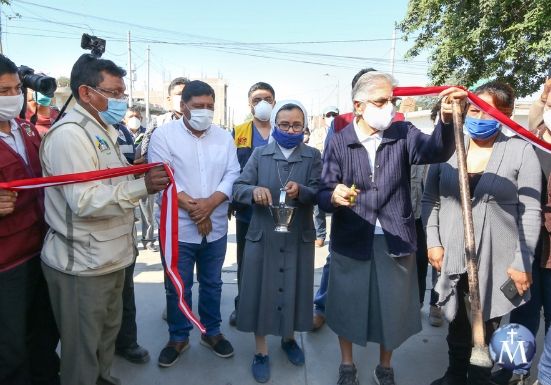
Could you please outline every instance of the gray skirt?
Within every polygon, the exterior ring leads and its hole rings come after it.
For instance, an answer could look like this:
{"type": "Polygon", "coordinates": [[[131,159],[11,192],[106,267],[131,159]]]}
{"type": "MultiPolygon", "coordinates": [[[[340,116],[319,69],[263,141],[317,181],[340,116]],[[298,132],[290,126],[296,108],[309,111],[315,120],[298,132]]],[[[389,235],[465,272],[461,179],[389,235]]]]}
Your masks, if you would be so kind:
{"type": "Polygon", "coordinates": [[[332,251],[326,307],[327,324],[338,335],[345,338],[355,344],[365,346],[368,341],[381,344],[385,350],[394,350],[411,336],[422,331],[415,254],[399,257],[389,254],[385,238],[381,235],[375,235],[373,246],[373,259],[368,261],[353,259],[332,251]]]}

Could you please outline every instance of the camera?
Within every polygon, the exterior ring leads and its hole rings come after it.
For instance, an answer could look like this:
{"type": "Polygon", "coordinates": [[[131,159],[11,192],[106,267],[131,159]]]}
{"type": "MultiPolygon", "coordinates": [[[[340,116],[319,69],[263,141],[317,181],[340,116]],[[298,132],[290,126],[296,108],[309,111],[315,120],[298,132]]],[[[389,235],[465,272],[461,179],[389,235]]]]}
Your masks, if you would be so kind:
{"type": "Polygon", "coordinates": [[[21,65],[19,69],[18,73],[22,83],[23,88],[30,88],[35,91],[39,92],[49,97],[53,97],[57,87],[57,84],[55,79],[51,77],[39,74],[35,74],[33,69],[27,66],[21,65]]]}
{"type": "MultiPolygon", "coordinates": [[[[100,58],[105,51],[106,45],[106,40],[97,37],[89,34],[83,33],[81,40],[81,48],[85,50],[91,50],[91,55],[96,58],[100,58]]],[[[58,116],[54,122],[54,124],[63,116],[66,109],[73,97],[73,95],[70,95],[61,110],[58,116]]]]}
{"type": "Polygon", "coordinates": [[[91,54],[99,59],[105,51],[106,44],[106,40],[84,33],[81,39],[81,48],[87,50],[91,50],[91,54]]]}

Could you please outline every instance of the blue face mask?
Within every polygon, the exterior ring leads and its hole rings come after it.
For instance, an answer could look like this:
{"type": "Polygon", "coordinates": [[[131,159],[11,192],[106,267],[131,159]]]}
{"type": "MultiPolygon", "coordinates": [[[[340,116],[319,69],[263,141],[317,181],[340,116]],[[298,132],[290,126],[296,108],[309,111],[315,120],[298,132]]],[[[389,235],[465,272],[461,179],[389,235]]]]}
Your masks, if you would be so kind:
{"type": "Polygon", "coordinates": [[[43,93],[37,92],[35,92],[34,97],[35,100],[39,105],[44,106],[49,106],[51,103],[52,98],[42,94],[43,93]]]}
{"type": "Polygon", "coordinates": [[[100,111],[90,104],[91,107],[95,109],[98,113],[101,120],[107,125],[112,125],[121,122],[125,115],[127,111],[128,107],[128,100],[126,99],[107,98],[107,97],[94,89],[90,87],[93,90],[107,99],[108,103],[107,110],[103,111],[100,111]]]}
{"type": "Polygon", "coordinates": [[[293,148],[297,146],[303,142],[304,135],[303,133],[299,134],[291,134],[282,131],[277,128],[273,128],[272,135],[276,142],[284,148],[289,149],[293,148]]]}
{"type": "Polygon", "coordinates": [[[128,108],[128,102],[126,99],[122,99],[108,98],[108,106],[106,111],[100,111],[99,113],[100,117],[105,124],[112,125],[118,123],[122,121],[125,115],[128,108]]]}
{"type": "Polygon", "coordinates": [[[499,131],[500,125],[498,121],[494,120],[490,120],[478,119],[467,116],[465,119],[464,126],[466,129],[468,134],[474,139],[478,139],[482,140],[487,139],[491,137],[499,131]]]}

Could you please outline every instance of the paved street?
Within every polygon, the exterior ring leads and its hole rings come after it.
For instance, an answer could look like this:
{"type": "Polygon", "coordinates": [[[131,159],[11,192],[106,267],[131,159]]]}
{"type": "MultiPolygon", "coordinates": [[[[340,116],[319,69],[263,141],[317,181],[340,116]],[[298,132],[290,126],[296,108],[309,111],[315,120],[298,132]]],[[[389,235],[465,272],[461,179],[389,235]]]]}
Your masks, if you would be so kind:
{"type": "MultiPolygon", "coordinates": [[[[228,325],[227,320],[233,306],[233,299],[237,290],[236,280],[235,231],[233,221],[230,225],[228,248],[223,272],[222,329],[235,348],[235,356],[229,359],[219,358],[199,343],[199,334],[194,330],[191,336],[191,347],[172,368],[161,369],[157,365],[158,354],[168,339],[167,325],[160,316],[165,305],[162,268],[159,254],[142,250],[138,259],[135,275],[135,284],[138,318],[139,343],[148,349],[152,359],[146,365],[135,365],[116,357],[113,373],[122,380],[124,385],[173,385],[190,384],[213,385],[241,385],[256,384],[250,373],[250,366],[254,352],[254,340],[251,334],[239,332],[228,325]]],[[[269,384],[286,385],[336,385],[340,355],[336,335],[325,325],[321,330],[315,333],[299,333],[296,338],[305,351],[306,363],[305,367],[296,367],[288,362],[279,345],[279,337],[269,337],[269,342],[272,376],[269,384]]],[[[422,310],[423,318],[423,331],[410,339],[395,353],[393,361],[398,385],[427,385],[443,373],[447,364],[447,348],[445,342],[446,327],[435,328],[427,324],[428,294],[426,304],[422,310]]],[[[361,384],[372,384],[372,373],[378,360],[378,347],[374,344],[369,344],[366,348],[355,347],[355,358],[361,384]]],[[[327,253],[326,246],[316,250],[316,290],[327,253]]],[[[543,344],[541,332],[538,338],[538,357],[543,344]]],[[[194,311],[196,311],[196,291],[194,286],[194,311]]]]}

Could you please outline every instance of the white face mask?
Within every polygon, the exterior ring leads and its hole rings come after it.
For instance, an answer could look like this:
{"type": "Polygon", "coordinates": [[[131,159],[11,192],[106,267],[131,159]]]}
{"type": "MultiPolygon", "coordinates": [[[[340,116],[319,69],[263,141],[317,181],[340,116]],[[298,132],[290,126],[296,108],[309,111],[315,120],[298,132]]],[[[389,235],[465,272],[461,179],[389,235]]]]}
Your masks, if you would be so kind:
{"type": "Polygon", "coordinates": [[[332,116],[328,117],[325,117],[325,123],[327,128],[329,128],[334,120],[334,117],[332,116]]]}
{"type": "Polygon", "coordinates": [[[191,115],[190,119],[188,119],[184,116],[188,122],[191,127],[195,130],[200,131],[204,131],[208,129],[211,125],[213,119],[214,111],[207,109],[196,109],[192,110],[188,108],[191,115]]]}
{"type": "Polygon", "coordinates": [[[261,121],[265,122],[270,120],[271,114],[273,108],[272,105],[264,100],[262,100],[255,106],[254,107],[254,117],[261,121]]]}
{"type": "Polygon", "coordinates": [[[134,130],[134,131],[140,128],[141,124],[141,123],[140,119],[134,116],[134,117],[129,118],[126,125],[129,129],[134,130]]]}
{"type": "Polygon", "coordinates": [[[175,95],[171,97],[172,105],[172,110],[176,112],[181,113],[181,95],[175,95]]]}
{"type": "Polygon", "coordinates": [[[0,121],[8,121],[13,119],[17,117],[21,111],[24,103],[24,97],[22,93],[18,95],[10,96],[0,96],[0,121]]]}
{"type": "Polygon", "coordinates": [[[371,127],[379,131],[383,131],[387,129],[391,124],[395,114],[395,109],[393,104],[389,103],[384,106],[379,108],[366,101],[366,107],[362,115],[365,122],[371,127]]]}
{"type": "Polygon", "coordinates": [[[551,131],[551,108],[544,110],[543,115],[543,119],[544,123],[547,128],[547,129],[551,131]]]}

